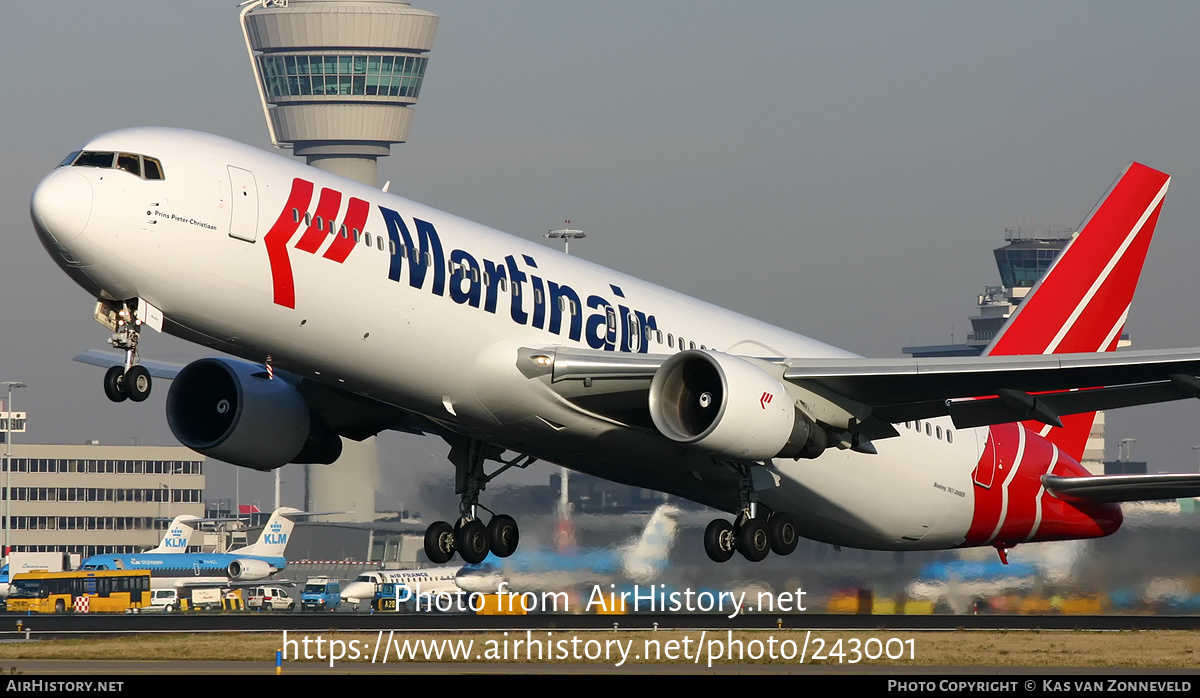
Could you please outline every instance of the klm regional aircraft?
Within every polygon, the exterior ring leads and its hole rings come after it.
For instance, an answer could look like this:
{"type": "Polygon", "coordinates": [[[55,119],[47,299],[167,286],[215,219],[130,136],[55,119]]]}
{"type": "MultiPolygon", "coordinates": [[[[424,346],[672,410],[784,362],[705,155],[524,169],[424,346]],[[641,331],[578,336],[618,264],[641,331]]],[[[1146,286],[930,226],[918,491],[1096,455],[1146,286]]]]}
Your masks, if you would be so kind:
{"type": "Polygon", "coordinates": [[[176,551],[157,549],[139,554],[109,554],[93,556],[83,561],[83,569],[109,570],[122,569],[147,569],[151,571],[152,588],[162,588],[227,586],[233,584],[262,580],[286,568],[284,554],[294,523],[289,517],[303,513],[295,509],[280,507],[273,512],[259,538],[254,544],[224,553],[185,553],[188,537],[168,532],[176,551]]]}
{"type": "Polygon", "coordinates": [[[33,224],[46,249],[68,276],[97,299],[96,315],[125,357],[104,378],[110,399],[143,401],[152,387],[151,371],[140,360],[140,337],[147,326],[242,358],[197,360],[176,374],[167,399],[168,422],[180,442],[211,457],[258,470],[336,460],[343,439],[362,439],[388,429],[437,435],[449,442],[461,517],[427,527],[425,550],[434,563],[511,555],[519,542],[516,520],[502,513],[484,520],[483,487],[502,470],[541,459],[618,482],[669,492],[731,513],[707,526],[704,548],[713,561],[790,553],[801,536],[845,546],[892,550],[993,546],[1001,553],[1022,542],[1105,536],[1122,524],[1120,501],[1200,494],[1200,475],[1103,476],[1090,474],[1079,464],[1095,411],[1200,395],[1200,350],[1114,352],[1171,178],[1139,163],[1130,165],[982,357],[926,360],[865,358],[431,208],[235,142],[191,131],[141,127],[101,135],[69,155],[38,186],[32,197],[33,224]]]}

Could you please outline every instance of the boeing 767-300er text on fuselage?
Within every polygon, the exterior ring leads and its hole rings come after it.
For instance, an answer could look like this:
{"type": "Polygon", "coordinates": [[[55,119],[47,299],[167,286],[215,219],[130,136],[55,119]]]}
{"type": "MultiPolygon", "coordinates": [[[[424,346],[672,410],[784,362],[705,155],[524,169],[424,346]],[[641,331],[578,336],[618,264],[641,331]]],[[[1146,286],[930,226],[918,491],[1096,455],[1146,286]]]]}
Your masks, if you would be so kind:
{"type": "Polygon", "coordinates": [[[752,560],[793,551],[798,535],[846,546],[898,550],[993,545],[1001,551],[1021,542],[1104,536],[1121,525],[1120,501],[1200,493],[1200,475],[1091,476],[1079,463],[1095,410],[1191,397],[1200,393],[1200,350],[1114,353],[1170,178],[1135,162],[1122,176],[982,357],[925,360],[864,358],[483,226],[235,142],[182,129],[138,128],[101,135],[70,155],[36,187],[31,204],[34,228],[59,267],[98,300],[95,317],[113,331],[111,343],[126,353],[107,372],[104,389],[114,401],[147,397],[153,362],[139,363],[138,340],[147,325],[247,360],[203,359],[176,371],[167,401],[168,422],[180,442],[213,458],[264,471],[290,463],[330,463],[339,456],[342,438],[361,439],[388,429],[440,435],[449,443],[461,513],[457,526],[437,521],[426,531],[426,553],[439,564],[458,552],[467,563],[514,552],[519,528],[507,514],[481,520],[486,461],[522,466],[538,458],[619,482],[669,492],[734,514],[711,522],[705,536],[706,552],[720,562],[737,551],[752,560]]]}

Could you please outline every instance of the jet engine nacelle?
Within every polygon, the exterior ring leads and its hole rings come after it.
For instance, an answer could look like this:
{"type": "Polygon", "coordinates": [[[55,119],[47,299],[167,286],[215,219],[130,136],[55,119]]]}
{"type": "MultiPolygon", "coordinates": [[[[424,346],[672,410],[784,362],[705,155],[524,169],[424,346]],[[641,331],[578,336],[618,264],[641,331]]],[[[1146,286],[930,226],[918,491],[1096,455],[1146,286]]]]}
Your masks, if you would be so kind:
{"type": "Polygon", "coordinates": [[[263,579],[277,571],[275,567],[262,560],[252,559],[238,559],[230,562],[227,570],[229,577],[234,580],[243,581],[253,581],[263,579]]]}
{"type": "Polygon", "coordinates": [[[815,457],[825,450],[827,434],[795,406],[795,402],[781,381],[753,362],[745,359],[715,352],[691,350],[672,355],[657,370],[650,386],[649,407],[654,424],[665,437],[727,457],[742,460],[763,460],[778,457],[815,457]]]}
{"type": "Polygon", "coordinates": [[[219,359],[202,359],[184,367],[172,383],[167,400],[167,419],[173,434],[184,445],[205,455],[240,466],[261,470],[271,470],[289,463],[333,463],[341,453],[341,438],[314,416],[304,398],[294,385],[281,377],[270,378],[262,366],[244,362],[219,359]]]}

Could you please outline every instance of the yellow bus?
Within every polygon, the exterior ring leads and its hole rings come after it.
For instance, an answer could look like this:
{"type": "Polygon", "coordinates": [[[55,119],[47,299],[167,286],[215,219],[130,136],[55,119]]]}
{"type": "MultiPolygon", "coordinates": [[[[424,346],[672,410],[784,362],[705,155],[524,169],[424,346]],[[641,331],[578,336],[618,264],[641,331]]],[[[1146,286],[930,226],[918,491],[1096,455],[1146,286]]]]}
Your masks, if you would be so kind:
{"type": "Polygon", "coordinates": [[[150,605],[150,572],[146,570],[79,570],[64,572],[35,572],[21,573],[14,576],[7,601],[7,610],[14,612],[60,613],[75,610],[110,613],[134,610],[150,605]]]}

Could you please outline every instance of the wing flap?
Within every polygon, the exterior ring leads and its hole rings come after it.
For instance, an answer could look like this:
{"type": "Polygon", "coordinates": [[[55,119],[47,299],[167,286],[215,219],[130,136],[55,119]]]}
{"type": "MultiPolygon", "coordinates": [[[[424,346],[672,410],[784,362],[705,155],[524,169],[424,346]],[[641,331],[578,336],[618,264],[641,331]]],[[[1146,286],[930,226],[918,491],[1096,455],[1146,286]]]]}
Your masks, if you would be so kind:
{"type": "Polygon", "coordinates": [[[1155,383],[1099,388],[1028,396],[1033,404],[1028,410],[997,397],[969,400],[952,400],[945,406],[956,427],[965,428],[1020,421],[1031,419],[1058,426],[1050,417],[1164,402],[1196,397],[1196,392],[1184,385],[1169,380],[1155,383]]]}

